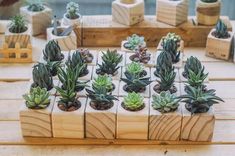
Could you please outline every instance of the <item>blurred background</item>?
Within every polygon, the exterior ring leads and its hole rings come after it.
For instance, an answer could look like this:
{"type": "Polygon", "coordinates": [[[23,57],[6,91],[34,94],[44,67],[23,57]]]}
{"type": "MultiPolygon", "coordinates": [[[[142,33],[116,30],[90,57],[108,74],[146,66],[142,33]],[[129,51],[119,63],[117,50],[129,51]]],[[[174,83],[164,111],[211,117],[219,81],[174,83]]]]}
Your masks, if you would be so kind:
{"type": "MultiPolygon", "coordinates": [[[[74,0],[74,2],[76,2],[80,4],[80,13],[83,15],[102,15],[111,14],[111,4],[113,0],[74,0]]],[[[27,0],[0,0],[0,19],[8,19],[12,16],[19,12],[19,7],[25,5],[26,1],[27,0]]],[[[65,11],[66,4],[72,0],[44,0],[45,3],[53,9],[55,15],[59,16],[57,17],[62,17],[65,11]]],[[[235,10],[234,8],[235,4],[235,0],[222,0],[222,15],[226,15],[230,17],[230,19],[235,20],[235,10]]],[[[145,14],[148,15],[155,15],[156,13],[156,0],[145,0],[145,14]]],[[[190,0],[189,15],[195,15],[195,1],[197,0],[190,0]]]]}

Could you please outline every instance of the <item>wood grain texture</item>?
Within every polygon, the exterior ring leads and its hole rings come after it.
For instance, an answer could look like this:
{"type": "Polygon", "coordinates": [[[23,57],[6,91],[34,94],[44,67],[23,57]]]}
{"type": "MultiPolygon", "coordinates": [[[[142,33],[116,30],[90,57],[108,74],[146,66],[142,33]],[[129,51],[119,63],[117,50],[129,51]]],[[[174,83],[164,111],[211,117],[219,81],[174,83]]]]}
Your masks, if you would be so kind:
{"type": "Polygon", "coordinates": [[[115,139],[116,137],[116,117],[117,107],[117,103],[115,100],[113,107],[108,110],[104,110],[102,111],[93,109],[90,105],[90,100],[88,100],[88,101],[85,113],[86,113],[85,121],[86,125],[86,138],[106,139],[115,139]]]}

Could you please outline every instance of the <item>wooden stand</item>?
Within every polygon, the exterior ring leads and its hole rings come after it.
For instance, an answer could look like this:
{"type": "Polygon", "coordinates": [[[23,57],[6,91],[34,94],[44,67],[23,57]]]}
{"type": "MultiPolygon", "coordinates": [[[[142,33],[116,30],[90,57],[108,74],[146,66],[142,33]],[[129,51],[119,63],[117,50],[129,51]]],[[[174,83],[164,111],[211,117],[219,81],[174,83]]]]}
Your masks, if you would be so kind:
{"type": "Polygon", "coordinates": [[[142,0],[136,0],[130,3],[124,3],[120,0],[115,0],[112,4],[112,17],[113,21],[126,25],[133,25],[142,22],[144,19],[144,1],[142,0]]]}
{"type": "Polygon", "coordinates": [[[183,23],[184,22],[186,22],[188,18],[188,0],[180,0],[176,1],[164,0],[157,0],[156,3],[157,11],[156,16],[157,14],[157,20],[170,25],[176,26],[183,23]]]}
{"type": "Polygon", "coordinates": [[[66,112],[59,109],[57,105],[58,103],[59,97],[57,97],[54,106],[52,114],[52,123],[53,137],[60,138],[84,138],[84,113],[86,105],[87,99],[85,98],[81,98],[77,99],[81,102],[81,106],[78,110],[71,112],[66,112]]]}
{"type": "Polygon", "coordinates": [[[214,112],[212,107],[209,111],[210,112],[191,115],[191,112],[187,111],[184,105],[182,107],[183,116],[181,132],[181,140],[188,141],[189,141],[208,142],[212,140],[214,128],[215,120],[214,112]]]}
{"type": "Polygon", "coordinates": [[[229,31],[230,37],[226,39],[222,39],[214,37],[212,34],[215,30],[216,29],[212,29],[212,30],[209,34],[207,39],[206,52],[206,56],[212,57],[225,60],[228,60],[232,52],[232,50],[233,34],[234,33],[230,32],[229,31]]]}
{"type": "Polygon", "coordinates": [[[85,120],[86,124],[86,136],[87,138],[106,139],[115,139],[116,135],[115,133],[116,127],[116,116],[117,104],[115,100],[114,103],[113,107],[108,110],[101,111],[97,110],[94,110],[90,105],[90,101],[89,99],[87,104],[86,111],[86,116],[85,120]]]}
{"type": "Polygon", "coordinates": [[[24,16],[27,20],[29,22],[32,24],[32,35],[37,35],[41,34],[46,33],[46,29],[50,26],[52,18],[52,10],[49,8],[45,6],[43,7],[46,8],[42,11],[37,12],[33,12],[28,10],[28,6],[25,6],[20,8],[20,14],[24,16]]]}
{"type": "Polygon", "coordinates": [[[128,111],[124,109],[121,105],[122,101],[123,103],[123,98],[120,98],[117,112],[117,139],[142,139],[147,140],[148,138],[148,128],[149,110],[149,101],[148,99],[144,99],[145,104],[145,108],[139,111],[135,112],[128,111]]]}

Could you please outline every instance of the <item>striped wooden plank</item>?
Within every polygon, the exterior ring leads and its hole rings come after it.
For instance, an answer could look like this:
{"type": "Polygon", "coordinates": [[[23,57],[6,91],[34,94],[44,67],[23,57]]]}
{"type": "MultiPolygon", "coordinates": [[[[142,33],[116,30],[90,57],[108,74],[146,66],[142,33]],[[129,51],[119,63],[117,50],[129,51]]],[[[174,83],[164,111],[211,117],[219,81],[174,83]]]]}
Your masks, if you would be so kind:
{"type": "Polygon", "coordinates": [[[20,108],[24,101],[23,99],[21,100],[0,100],[0,121],[18,121],[19,119],[19,112],[20,108]]]}
{"type": "Polygon", "coordinates": [[[211,89],[215,89],[216,91],[216,95],[222,98],[223,99],[235,99],[235,94],[234,96],[235,88],[235,81],[210,81],[209,85],[208,83],[208,88],[211,89]]]}

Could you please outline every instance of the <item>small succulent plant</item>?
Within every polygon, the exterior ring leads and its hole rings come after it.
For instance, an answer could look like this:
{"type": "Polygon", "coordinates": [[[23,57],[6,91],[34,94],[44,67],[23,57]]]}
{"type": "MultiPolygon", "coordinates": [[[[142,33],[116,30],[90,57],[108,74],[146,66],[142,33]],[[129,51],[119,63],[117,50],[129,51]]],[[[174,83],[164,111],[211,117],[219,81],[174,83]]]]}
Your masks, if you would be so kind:
{"type": "Polygon", "coordinates": [[[58,71],[58,68],[62,67],[61,66],[62,61],[61,63],[61,61],[52,61],[54,62],[47,61],[46,64],[45,64],[49,71],[51,76],[56,76],[58,71]]]}
{"type": "Polygon", "coordinates": [[[46,61],[62,61],[64,59],[64,55],[61,52],[60,46],[59,46],[57,41],[53,40],[49,41],[46,45],[44,50],[43,51],[43,59],[46,61]]]}
{"type": "Polygon", "coordinates": [[[188,74],[187,84],[188,84],[193,87],[196,88],[202,87],[205,85],[203,85],[205,80],[208,76],[208,73],[206,74],[201,73],[204,71],[200,70],[197,74],[190,70],[189,71],[189,76],[188,74]]]}
{"type": "Polygon", "coordinates": [[[77,50],[81,53],[83,59],[85,62],[86,63],[91,63],[94,57],[90,52],[88,49],[79,49],[81,50],[77,50]]]}
{"type": "Polygon", "coordinates": [[[177,97],[173,94],[172,94],[168,91],[166,92],[164,91],[162,92],[158,95],[153,95],[153,99],[152,104],[153,109],[160,111],[158,112],[165,113],[172,112],[178,109],[179,105],[179,102],[180,100],[176,98],[177,97]]]}
{"type": "Polygon", "coordinates": [[[102,60],[102,64],[98,64],[99,67],[98,67],[97,71],[96,69],[97,74],[105,75],[104,74],[112,75],[116,75],[118,71],[118,70],[120,67],[118,66],[120,62],[121,62],[123,58],[122,55],[118,54],[117,51],[118,50],[111,51],[108,49],[109,50],[105,53],[103,52],[102,60]]]}
{"type": "Polygon", "coordinates": [[[135,75],[139,77],[141,77],[141,75],[145,72],[144,69],[143,65],[139,64],[141,63],[135,62],[133,62],[129,64],[126,66],[126,72],[131,73],[129,74],[135,75]]]}
{"type": "Polygon", "coordinates": [[[216,29],[214,33],[214,36],[218,38],[226,38],[230,37],[229,33],[228,32],[226,24],[220,19],[219,19],[216,25],[216,29]]]}
{"type": "Polygon", "coordinates": [[[66,7],[67,12],[66,13],[67,18],[71,19],[75,19],[79,18],[79,13],[78,15],[79,9],[79,4],[74,2],[69,2],[66,7]]]}
{"type": "Polygon", "coordinates": [[[126,110],[133,111],[137,111],[143,109],[145,106],[144,102],[144,98],[138,93],[132,92],[133,93],[128,93],[128,95],[124,97],[124,100],[122,105],[126,110]]]}
{"type": "Polygon", "coordinates": [[[44,10],[45,8],[41,0],[28,0],[29,4],[27,9],[30,11],[35,12],[39,12],[44,10]]]}
{"type": "Polygon", "coordinates": [[[42,63],[37,63],[39,64],[34,65],[32,75],[33,73],[33,85],[32,83],[31,87],[34,88],[38,86],[41,88],[46,88],[48,91],[52,89],[53,87],[53,83],[52,76],[46,65],[42,63]]]}
{"type": "Polygon", "coordinates": [[[92,87],[95,88],[105,87],[108,92],[111,92],[114,88],[112,81],[112,78],[110,76],[106,75],[98,75],[98,77],[94,79],[93,84],[92,82],[92,87]]]}
{"type": "Polygon", "coordinates": [[[16,15],[11,18],[11,22],[9,26],[9,31],[13,33],[22,33],[26,31],[28,29],[26,20],[25,19],[22,15],[16,15]]]}
{"type": "Polygon", "coordinates": [[[206,3],[213,3],[219,1],[217,0],[200,0],[206,3]]]}
{"type": "Polygon", "coordinates": [[[135,54],[131,55],[130,58],[132,61],[136,62],[140,62],[146,64],[148,63],[151,57],[151,54],[149,53],[147,53],[147,48],[145,47],[138,46],[135,50],[135,54]]]}
{"type": "Polygon", "coordinates": [[[181,101],[186,103],[186,105],[185,106],[187,110],[191,112],[192,114],[199,113],[203,113],[208,112],[210,108],[213,104],[217,104],[220,101],[224,102],[223,101],[221,98],[215,95],[215,90],[212,89],[210,90],[203,91],[202,87],[196,88],[195,88],[191,86],[186,86],[186,95],[183,95],[178,98],[183,100],[181,101]]]}
{"type": "Polygon", "coordinates": [[[27,94],[23,95],[23,99],[24,98],[26,102],[26,106],[31,109],[43,109],[48,107],[50,103],[49,95],[50,97],[50,95],[46,88],[45,88],[35,87],[37,88],[32,88],[29,94],[27,94]]]}
{"type": "Polygon", "coordinates": [[[131,35],[133,36],[127,37],[127,41],[124,45],[125,48],[129,50],[134,50],[138,47],[140,46],[141,47],[145,48],[146,46],[146,44],[144,40],[144,37],[136,35],[136,34],[131,35]]]}

